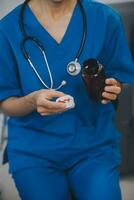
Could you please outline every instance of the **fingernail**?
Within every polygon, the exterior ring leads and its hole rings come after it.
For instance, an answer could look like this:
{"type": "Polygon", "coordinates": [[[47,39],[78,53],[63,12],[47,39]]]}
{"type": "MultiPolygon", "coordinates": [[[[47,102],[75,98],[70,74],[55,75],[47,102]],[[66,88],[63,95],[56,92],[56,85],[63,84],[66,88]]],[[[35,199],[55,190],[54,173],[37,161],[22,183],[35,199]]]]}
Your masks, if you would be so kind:
{"type": "Polygon", "coordinates": [[[104,100],[102,100],[102,104],[106,104],[107,102],[104,100]]]}
{"type": "Polygon", "coordinates": [[[105,92],[104,93],[103,91],[102,96],[105,96],[105,92]]]}

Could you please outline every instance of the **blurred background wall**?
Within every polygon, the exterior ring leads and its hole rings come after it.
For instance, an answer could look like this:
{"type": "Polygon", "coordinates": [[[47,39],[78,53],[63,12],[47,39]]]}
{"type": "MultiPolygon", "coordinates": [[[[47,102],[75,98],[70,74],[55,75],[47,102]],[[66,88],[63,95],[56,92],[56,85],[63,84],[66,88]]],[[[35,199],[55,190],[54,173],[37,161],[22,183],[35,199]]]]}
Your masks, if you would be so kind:
{"type": "MultiPolygon", "coordinates": [[[[20,3],[24,1],[22,0],[0,0],[0,17],[1,17],[15,6],[20,3]]],[[[113,3],[124,2],[128,2],[131,0],[100,0],[100,2],[109,3],[113,3]]]]}

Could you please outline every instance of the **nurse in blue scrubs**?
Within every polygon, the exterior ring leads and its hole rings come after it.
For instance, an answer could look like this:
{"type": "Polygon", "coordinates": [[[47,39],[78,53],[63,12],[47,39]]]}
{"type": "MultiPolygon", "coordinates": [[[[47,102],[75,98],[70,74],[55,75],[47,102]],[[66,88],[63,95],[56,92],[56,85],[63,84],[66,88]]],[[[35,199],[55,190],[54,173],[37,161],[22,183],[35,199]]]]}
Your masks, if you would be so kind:
{"type": "Polygon", "coordinates": [[[16,8],[0,21],[0,108],[5,114],[9,116],[8,123],[8,147],[9,171],[11,173],[22,200],[68,200],[74,198],[78,200],[121,200],[121,194],[119,184],[119,173],[118,169],[121,159],[119,148],[121,137],[115,125],[114,119],[116,113],[112,101],[116,99],[121,90],[121,85],[124,83],[134,84],[134,64],[128,46],[124,30],[120,16],[110,8],[100,3],[84,0],[78,2],[75,0],[32,0],[26,2],[16,8]],[[107,78],[106,85],[102,94],[103,99],[100,103],[93,101],[88,94],[80,72],[75,76],[71,76],[67,70],[68,63],[75,60],[79,48],[80,48],[83,35],[83,20],[80,2],[83,6],[87,22],[87,34],[85,43],[78,61],[81,66],[84,61],[90,58],[95,58],[104,66],[107,78]],[[65,104],[54,101],[59,97],[66,95],[72,95],[76,103],[74,109],[66,109],[65,104]],[[25,50],[22,43],[27,36],[31,36],[39,40],[40,48],[30,37],[25,43],[25,50]],[[41,48],[45,48],[45,55],[40,50],[41,48]],[[60,86],[59,90],[54,89],[60,86]]]}

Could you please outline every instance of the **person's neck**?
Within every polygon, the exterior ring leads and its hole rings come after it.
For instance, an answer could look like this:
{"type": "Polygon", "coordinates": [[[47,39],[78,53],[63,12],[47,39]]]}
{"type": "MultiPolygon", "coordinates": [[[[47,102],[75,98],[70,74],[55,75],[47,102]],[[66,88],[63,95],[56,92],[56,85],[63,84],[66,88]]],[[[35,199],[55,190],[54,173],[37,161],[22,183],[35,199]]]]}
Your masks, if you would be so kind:
{"type": "Polygon", "coordinates": [[[61,16],[66,15],[70,15],[70,14],[75,6],[77,2],[77,0],[33,0],[28,4],[32,4],[30,5],[36,7],[36,9],[38,12],[39,14],[39,12],[43,14],[43,13],[46,14],[54,19],[59,19],[61,16]],[[44,11],[45,9],[45,13],[44,11]]]}

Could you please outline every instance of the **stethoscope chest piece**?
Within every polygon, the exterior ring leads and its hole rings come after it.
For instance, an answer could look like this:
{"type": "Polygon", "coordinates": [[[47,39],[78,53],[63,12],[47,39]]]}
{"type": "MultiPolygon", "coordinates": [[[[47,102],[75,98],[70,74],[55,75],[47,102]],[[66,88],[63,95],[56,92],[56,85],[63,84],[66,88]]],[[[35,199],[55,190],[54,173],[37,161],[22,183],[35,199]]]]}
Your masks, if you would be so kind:
{"type": "Polygon", "coordinates": [[[67,66],[67,71],[69,75],[74,76],[78,75],[79,74],[81,70],[81,66],[79,62],[77,60],[70,62],[67,66]]]}
{"type": "MultiPolygon", "coordinates": [[[[25,58],[29,63],[29,64],[34,71],[35,74],[45,88],[49,89],[53,89],[58,90],[63,86],[67,84],[66,80],[63,80],[59,86],[59,87],[54,88],[54,83],[51,70],[49,65],[45,50],[44,46],[38,38],[31,36],[28,35],[25,29],[24,16],[25,12],[24,14],[27,5],[30,0],[25,0],[22,6],[22,8],[20,14],[20,18],[19,23],[20,21],[20,29],[22,33],[23,37],[22,44],[21,46],[22,52],[25,58]],[[51,85],[49,86],[45,83],[41,76],[38,72],[31,59],[25,47],[25,43],[29,40],[30,40],[35,43],[40,50],[42,54],[44,60],[49,74],[51,85]]],[[[80,45],[80,46],[76,55],[74,61],[72,61],[67,65],[67,69],[66,70],[69,75],[74,76],[78,75],[81,71],[81,66],[79,62],[78,61],[82,52],[86,41],[87,29],[87,25],[86,14],[83,6],[81,1],[79,0],[77,0],[80,6],[82,14],[83,22],[83,30],[82,39],[80,45]]]]}

